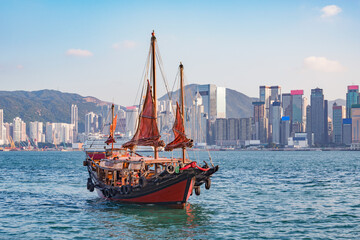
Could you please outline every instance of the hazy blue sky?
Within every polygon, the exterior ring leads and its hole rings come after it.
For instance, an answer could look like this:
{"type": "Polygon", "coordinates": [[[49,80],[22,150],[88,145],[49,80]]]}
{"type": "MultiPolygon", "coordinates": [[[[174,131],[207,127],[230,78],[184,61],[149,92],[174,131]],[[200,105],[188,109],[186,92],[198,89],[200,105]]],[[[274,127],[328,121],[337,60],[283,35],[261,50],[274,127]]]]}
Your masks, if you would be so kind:
{"type": "Polygon", "coordinates": [[[142,74],[149,47],[151,31],[155,30],[161,53],[167,78],[171,86],[176,74],[179,61],[183,62],[188,83],[210,83],[234,89],[257,98],[259,85],[281,85],[283,93],[295,89],[304,89],[307,96],[310,92],[310,88],[323,87],[326,99],[345,98],[346,86],[350,84],[360,84],[360,1],[191,1],[29,1],[10,1],[0,0],[0,90],[29,90],[52,89],[94,96],[104,100],[124,105],[131,105],[136,102],[135,97],[142,74]]]}

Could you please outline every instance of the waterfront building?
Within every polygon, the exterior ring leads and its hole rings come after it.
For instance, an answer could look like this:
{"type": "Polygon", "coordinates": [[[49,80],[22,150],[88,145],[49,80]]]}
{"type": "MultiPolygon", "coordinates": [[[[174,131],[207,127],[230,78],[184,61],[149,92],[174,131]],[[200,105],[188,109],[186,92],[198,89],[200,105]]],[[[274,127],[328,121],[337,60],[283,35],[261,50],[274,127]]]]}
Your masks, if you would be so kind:
{"type": "Polygon", "coordinates": [[[224,87],[217,87],[216,90],[216,118],[226,118],[226,88],[224,87]]]}
{"type": "Polygon", "coordinates": [[[265,108],[265,103],[261,101],[259,102],[253,102],[254,110],[253,125],[254,123],[254,138],[256,138],[252,140],[260,140],[261,143],[267,143],[268,137],[268,130],[267,128],[268,124],[268,120],[265,116],[266,111],[265,108]]]}
{"type": "Polygon", "coordinates": [[[204,108],[205,113],[208,115],[209,120],[214,122],[216,120],[217,114],[217,108],[216,104],[217,102],[216,85],[211,84],[207,84],[205,85],[198,85],[198,91],[202,98],[202,101],[204,108]]]}
{"type": "Polygon", "coordinates": [[[282,103],[283,115],[285,116],[289,116],[291,119],[292,115],[292,97],[291,93],[286,93],[282,94],[282,103]]]}
{"type": "Polygon", "coordinates": [[[217,118],[215,122],[215,139],[216,145],[220,146],[224,145],[227,139],[228,141],[227,134],[227,119],[221,118],[217,118]]]}
{"type": "Polygon", "coordinates": [[[51,129],[52,131],[52,143],[56,145],[58,145],[62,143],[72,143],[73,135],[73,130],[74,126],[73,124],[63,123],[51,123],[52,127],[51,129]]]}
{"type": "Polygon", "coordinates": [[[260,86],[259,89],[259,100],[260,102],[264,102],[265,111],[264,116],[265,118],[269,118],[270,112],[269,107],[270,109],[270,104],[271,88],[268,86],[260,86]]]}
{"type": "Polygon", "coordinates": [[[308,146],[308,144],[307,133],[296,133],[295,132],[294,137],[289,137],[288,145],[289,147],[298,148],[307,148],[308,146]]]}
{"type": "Polygon", "coordinates": [[[188,128],[191,132],[187,135],[194,141],[195,145],[199,145],[199,144],[203,146],[206,145],[206,139],[207,133],[206,129],[207,125],[207,115],[204,110],[203,100],[202,97],[198,91],[195,96],[192,104],[193,104],[190,110],[190,128],[188,128]]]}
{"type": "Polygon", "coordinates": [[[353,104],[351,107],[352,128],[352,143],[360,143],[360,104],[353,104]]]}
{"type": "Polygon", "coordinates": [[[248,140],[252,140],[252,118],[240,118],[239,121],[239,140],[244,141],[248,140]]]}
{"type": "Polygon", "coordinates": [[[342,134],[343,140],[342,138],[342,143],[346,145],[351,145],[352,141],[352,119],[350,118],[345,118],[344,120],[343,118],[342,130],[342,134]]]}
{"type": "Polygon", "coordinates": [[[288,145],[288,139],[290,135],[290,117],[288,116],[284,116],[281,118],[280,135],[280,144],[284,146],[288,145]]]}
{"type": "Polygon", "coordinates": [[[324,99],[323,90],[319,88],[316,88],[311,90],[311,131],[314,135],[314,143],[312,144],[317,144],[321,145],[326,143],[327,136],[326,138],[325,134],[326,136],[328,131],[327,128],[327,109],[324,108],[327,107],[327,100],[325,103],[324,99]]]}
{"type": "Polygon", "coordinates": [[[5,140],[5,135],[3,133],[3,128],[4,130],[3,124],[4,126],[3,117],[3,109],[0,109],[0,145],[4,144],[5,140]]]}
{"type": "Polygon", "coordinates": [[[53,135],[52,124],[50,122],[46,122],[45,127],[45,142],[49,143],[53,143],[53,135]]]}
{"type": "Polygon", "coordinates": [[[272,125],[272,142],[276,144],[280,144],[280,125],[281,121],[282,113],[281,103],[278,101],[272,103],[271,114],[272,121],[271,119],[272,125]]]}
{"type": "Polygon", "coordinates": [[[126,108],[126,131],[125,135],[130,138],[131,137],[135,134],[136,128],[136,124],[139,116],[138,109],[137,107],[133,106],[126,108]]]}
{"type": "Polygon", "coordinates": [[[348,86],[348,91],[346,95],[346,116],[347,118],[351,118],[351,108],[353,104],[359,104],[359,86],[357,85],[352,85],[348,86]]]}
{"type": "Polygon", "coordinates": [[[333,120],[332,118],[333,129],[332,142],[336,144],[342,144],[342,138],[343,140],[342,131],[343,133],[342,129],[343,119],[344,119],[346,114],[346,110],[344,106],[338,105],[337,106],[336,101],[333,105],[333,120]]]}
{"type": "Polygon", "coordinates": [[[74,125],[73,130],[73,142],[76,142],[77,141],[78,129],[78,108],[76,104],[72,104],[71,109],[71,121],[70,123],[74,125]]]}
{"type": "Polygon", "coordinates": [[[13,128],[13,124],[11,123],[4,123],[4,126],[3,133],[5,133],[4,136],[4,144],[9,144],[10,142],[10,136],[12,139],[13,128]]]}
{"type": "Polygon", "coordinates": [[[13,140],[14,142],[18,142],[22,141],[22,136],[23,124],[23,120],[22,122],[21,118],[17,117],[15,119],[14,117],[13,124],[13,132],[12,137],[13,135],[13,140]]]}
{"type": "Polygon", "coordinates": [[[291,111],[291,129],[292,133],[301,132],[303,132],[303,90],[292,90],[290,94],[291,94],[291,106],[292,104],[291,111]]]}
{"type": "Polygon", "coordinates": [[[230,140],[239,140],[239,127],[240,119],[238,118],[231,118],[227,119],[227,139],[230,140]]]}
{"type": "Polygon", "coordinates": [[[85,115],[85,132],[88,136],[91,133],[95,133],[98,129],[98,115],[93,112],[90,112],[85,115]]]}
{"type": "Polygon", "coordinates": [[[43,128],[43,123],[41,122],[37,122],[37,121],[35,122],[30,122],[29,125],[29,135],[30,139],[34,142],[42,142],[43,128]]]}

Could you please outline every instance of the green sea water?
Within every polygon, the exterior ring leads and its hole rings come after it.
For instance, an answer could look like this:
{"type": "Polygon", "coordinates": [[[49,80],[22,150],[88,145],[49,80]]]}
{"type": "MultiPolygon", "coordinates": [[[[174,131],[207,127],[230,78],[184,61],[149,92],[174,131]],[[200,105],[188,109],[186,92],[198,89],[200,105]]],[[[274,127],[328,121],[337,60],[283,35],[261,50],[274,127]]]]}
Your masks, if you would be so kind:
{"type": "MultiPolygon", "coordinates": [[[[206,190],[202,185],[201,196],[191,196],[184,210],[148,205],[127,205],[101,200],[95,192],[91,193],[86,190],[87,170],[81,165],[86,155],[81,152],[0,152],[0,239],[360,239],[360,152],[277,152],[255,151],[211,152],[214,163],[220,165],[220,170],[213,176],[211,190],[206,190]]],[[[190,152],[189,156],[196,160],[208,160],[208,152],[190,152]]]]}

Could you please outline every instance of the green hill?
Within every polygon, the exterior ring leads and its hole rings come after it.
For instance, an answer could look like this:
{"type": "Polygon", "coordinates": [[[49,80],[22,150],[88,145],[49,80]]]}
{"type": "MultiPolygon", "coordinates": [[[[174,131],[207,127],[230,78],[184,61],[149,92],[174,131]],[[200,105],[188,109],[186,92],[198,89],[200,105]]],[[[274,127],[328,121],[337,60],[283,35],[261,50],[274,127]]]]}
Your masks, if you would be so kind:
{"type": "Polygon", "coordinates": [[[30,121],[51,122],[59,122],[70,123],[71,104],[75,104],[78,106],[79,126],[79,130],[80,132],[84,131],[84,126],[85,114],[92,111],[95,112],[100,105],[110,104],[91,97],[84,97],[77,94],[69,93],[65,93],[53,90],[41,90],[37,91],[0,91],[0,109],[4,109],[4,122],[12,122],[15,117],[19,117],[28,124],[30,121]]]}

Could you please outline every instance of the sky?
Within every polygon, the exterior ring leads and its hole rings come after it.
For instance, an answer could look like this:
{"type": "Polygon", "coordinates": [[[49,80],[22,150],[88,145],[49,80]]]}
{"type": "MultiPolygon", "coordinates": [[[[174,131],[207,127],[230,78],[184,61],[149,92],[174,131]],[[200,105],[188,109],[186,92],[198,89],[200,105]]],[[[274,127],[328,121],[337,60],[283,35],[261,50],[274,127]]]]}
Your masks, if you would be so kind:
{"type": "Polygon", "coordinates": [[[332,100],[345,97],[347,85],[360,84],[360,0],[338,1],[313,0],[275,1],[186,1],[119,1],[64,0],[60,1],[0,0],[0,90],[32,90],[50,89],[96,97],[102,100],[128,106],[138,103],[137,95],[150,45],[151,31],[155,30],[167,81],[172,87],[178,70],[179,61],[183,63],[187,83],[210,84],[233,89],[252,97],[258,97],[260,85],[280,85],[283,93],[296,89],[304,89],[305,95],[309,96],[312,88],[324,88],[325,99],[332,100]]]}

